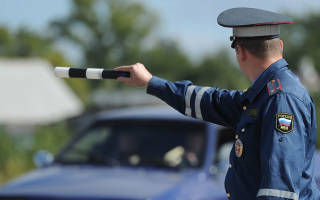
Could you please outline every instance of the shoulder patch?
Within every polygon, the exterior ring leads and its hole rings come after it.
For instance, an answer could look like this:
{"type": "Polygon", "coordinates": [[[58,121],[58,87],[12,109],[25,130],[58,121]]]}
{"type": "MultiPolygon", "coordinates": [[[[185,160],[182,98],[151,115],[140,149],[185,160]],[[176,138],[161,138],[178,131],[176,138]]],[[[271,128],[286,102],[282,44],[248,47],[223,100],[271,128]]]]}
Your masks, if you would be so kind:
{"type": "Polygon", "coordinates": [[[282,133],[286,134],[291,132],[293,129],[294,119],[294,115],[287,113],[277,113],[276,116],[276,130],[277,130],[282,133]]]}
{"type": "Polygon", "coordinates": [[[280,80],[281,79],[275,79],[277,80],[272,80],[267,83],[267,87],[269,96],[273,95],[282,91],[282,86],[280,80]]]}

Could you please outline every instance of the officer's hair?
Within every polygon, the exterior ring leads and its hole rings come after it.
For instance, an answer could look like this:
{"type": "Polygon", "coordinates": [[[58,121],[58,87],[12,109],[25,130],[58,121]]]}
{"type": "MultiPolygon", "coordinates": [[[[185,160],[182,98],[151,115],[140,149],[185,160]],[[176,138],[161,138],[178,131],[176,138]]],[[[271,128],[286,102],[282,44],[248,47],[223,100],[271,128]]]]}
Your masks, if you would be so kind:
{"type": "Polygon", "coordinates": [[[280,39],[278,38],[270,39],[266,39],[254,38],[256,39],[237,38],[236,40],[236,44],[243,48],[247,50],[253,55],[259,58],[263,59],[275,56],[282,55],[282,49],[280,45],[280,39]]]}

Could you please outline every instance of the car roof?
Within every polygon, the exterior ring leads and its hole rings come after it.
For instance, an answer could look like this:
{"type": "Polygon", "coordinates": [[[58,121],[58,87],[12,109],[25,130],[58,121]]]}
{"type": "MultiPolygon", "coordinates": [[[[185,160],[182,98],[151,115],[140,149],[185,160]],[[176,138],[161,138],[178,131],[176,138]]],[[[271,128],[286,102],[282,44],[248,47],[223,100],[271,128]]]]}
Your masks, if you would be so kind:
{"type": "Polygon", "coordinates": [[[202,121],[185,116],[172,108],[168,106],[147,106],[143,107],[139,107],[120,109],[105,111],[99,112],[94,119],[98,121],[113,120],[130,119],[143,120],[147,119],[152,120],[173,120],[186,121],[200,123],[208,123],[203,121],[202,121]]]}

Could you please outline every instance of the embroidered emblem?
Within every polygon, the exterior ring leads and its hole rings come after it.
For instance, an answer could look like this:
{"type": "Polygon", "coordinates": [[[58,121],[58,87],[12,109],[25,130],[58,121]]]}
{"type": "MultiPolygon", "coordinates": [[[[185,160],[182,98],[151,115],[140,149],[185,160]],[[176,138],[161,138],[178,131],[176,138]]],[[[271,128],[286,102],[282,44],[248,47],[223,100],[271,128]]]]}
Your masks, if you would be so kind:
{"type": "Polygon", "coordinates": [[[289,133],[293,130],[294,116],[294,115],[287,113],[277,113],[276,116],[276,129],[280,132],[285,134],[289,133]]]}
{"type": "Polygon", "coordinates": [[[248,116],[253,117],[257,117],[259,109],[249,109],[248,112],[248,116]]]}
{"type": "Polygon", "coordinates": [[[241,140],[239,139],[237,139],[235,143],[235,153],[238,158],[240,158],[242,156],[243,150],[243,144],[241,140]]]}
{"type": "Polygon", "coordinates": [[[281,79],[276,79],[278,80],[272,80],[267,83],[267,87],[269,96],[273,95],[280,92],[281,90],[282,92],[282,86],[280,80],[281,79]]]}

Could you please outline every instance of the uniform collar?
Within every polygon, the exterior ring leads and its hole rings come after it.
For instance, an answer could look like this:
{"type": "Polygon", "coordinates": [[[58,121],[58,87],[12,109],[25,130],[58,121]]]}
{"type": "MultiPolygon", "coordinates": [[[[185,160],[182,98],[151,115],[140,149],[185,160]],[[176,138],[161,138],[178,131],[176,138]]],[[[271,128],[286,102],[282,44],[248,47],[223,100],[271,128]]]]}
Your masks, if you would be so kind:
{"type": "Polygon", "coordinates": [[[288,64],[285,59],[282,58],[275,62],[270,65],[266,70],[262,72],[250,87],[243,95],[241,100],[242,102],[247,99],[248,99],[251,103],[254,99],[260,92],[264,87],[270,80],[274,74],[282,68],[288,66],[288,64]]]}

